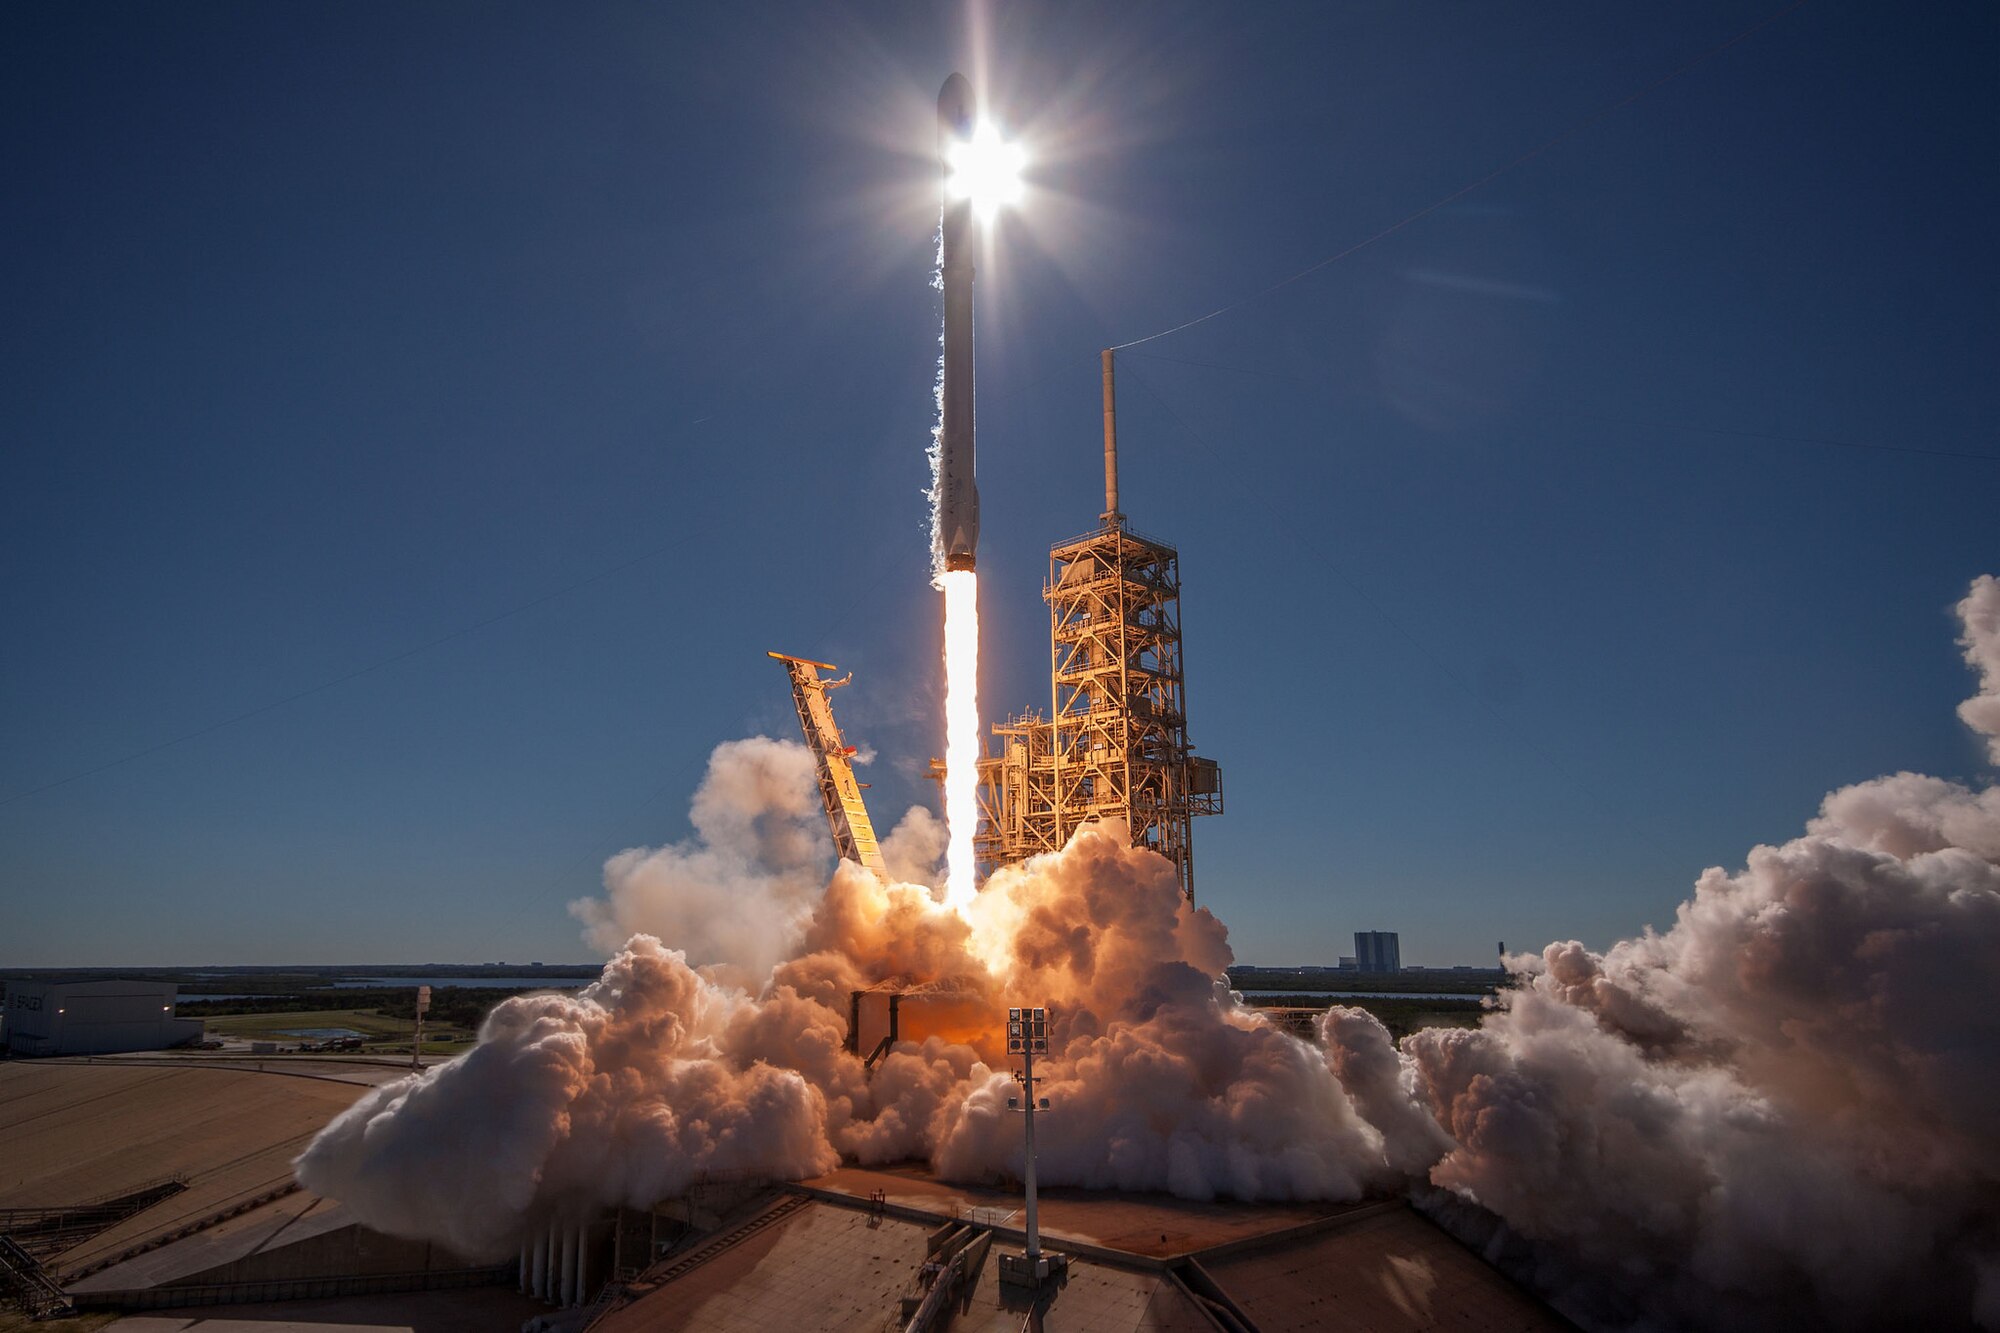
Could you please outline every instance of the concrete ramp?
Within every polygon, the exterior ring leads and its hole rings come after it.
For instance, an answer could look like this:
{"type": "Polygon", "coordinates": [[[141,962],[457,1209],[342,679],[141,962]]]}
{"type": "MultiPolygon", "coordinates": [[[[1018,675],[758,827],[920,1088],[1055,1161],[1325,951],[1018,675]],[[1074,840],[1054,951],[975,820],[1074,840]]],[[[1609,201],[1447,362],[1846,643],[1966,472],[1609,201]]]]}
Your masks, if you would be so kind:
{"type": "Polygon", "coordinates": [[[1526,1293],[1409,1206],[1400,1206],[1362,1216],[1336,1229],[1265,1247],[1195,1260],[1260,1333],[1361,1333],[1365,1330],[1466,1330],[1470,1333],[1534,1333],[1571,1327],[1540,1300],[1526,1293]]]}

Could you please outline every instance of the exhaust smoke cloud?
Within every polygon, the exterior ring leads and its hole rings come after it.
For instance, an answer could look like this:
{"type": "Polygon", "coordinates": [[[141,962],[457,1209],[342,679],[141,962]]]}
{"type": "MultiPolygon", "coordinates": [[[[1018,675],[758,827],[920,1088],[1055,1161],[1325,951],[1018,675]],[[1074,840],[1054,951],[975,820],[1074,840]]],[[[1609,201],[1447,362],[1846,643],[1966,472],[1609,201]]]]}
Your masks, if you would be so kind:
{"type": "MultiPolygon", "coordinates": [[[[714,751],[690,807],[691,837],[665,847],[628,849],[609,859],[604,868],[605,897],[573,900],[568,911],[584,924],[584,940],[605,954],[616,954],[633,935],[645,934],[668,940],[693,963],[752,993],[796,945],[834,862],[810,750],[800,743],[759,736],[720,744],[714,751]]],[[[931,884],[943,849],[943,828],[930,810],[913,806],[879,844],[887,866],[902,880],[931,884]]]]}
{"type": "MultiPolygon", "coordinates": [[[[1054,1047],[1043,1091],[1063,1107],[1041,1137],[1040,1174],[1051,1183],[1172,1191],[1189,1198],[1348,1198],[1401,1180],[1320,1053],[1247,1010],[1219,977],[1232,960],[1223,925],[1184,899],[1172,864],[1131,846],[1123,826],[1100,824],[1084,828],[1063,852],[997,872],[963,913],[921,885],[889,883],[846,861],[802,918],[791,953],[754,991],[723,981],[743,969],[696,968],[686,953],[648,935],[634,936],[595,984],[574,995],[539,995],[501,1002],[466,1057],[372,1092],[331,1124],[299,1160],[300,1179],[386,1231],[432,1236],[473,1255],[501,1257],[535,1220],[620,1202],[643,1207],[709,1170],[747,1171],[782,1178],[818,1173],[845,1157],[871,1164],[925,1158],[954,1179],[1017,1178],[1023,1166],[1019,1122],[1003,1109],[1012,1090],[1001,1030],[1005,1006],[1030,1001],[1051,1005],[1054,1047]],[[848,994],[883,981],[944,992],[964,1026],[896,1047],[870,1074],[844,1047],[848,994]]],[[[746,896],[744,911],[767,920],[769,900],[746,896]]],[[[670,849],[677,872],[700,850],[670,849]]],[[[710,925],[710,940],[739,928],[710,925]]]]}
{"type": "Polygon", "coordinates": [[[974,836],[978,821],[977,768],[980,750],[977,687],[979,651],[979,625],[977,607],[977,574],[970,570],[953,570],[938,575],[945,597],[946,747],[945,821],[948,834],[946,902],[955,909],[964,909],[974,900],[976,885],[974,836]]]}
{"type": "Polygon", "coordinates": [[[1959,715],[1966,725],[1987,738],[1989,761],[2000,766],[2000,579],[1985,574],[1975,581],[1967,597],[1956,607],[1964,629],[1960,641],[1967,663],[1980,674],[1979,693],[1959,706],[1959,715]]]}
{"type": "MultiPolygon", "coordinates": [[[[1338,1199],[1409,1188],[1422,1206],[1592,1328],[2000,1326],[2000,790],[1902,772],[1834,791],[1798,838],[1753,849],[1742,869],[1705,871],[1672,926],[1595,952],[1572,940],[1511,960],[1519,980],[1477,1030],[1427,1029],[1398,1044],[1365,1012],[1335,1007],[1312,1045],[1277,1031],[1216,979],[1232,958],[1222,923],[1182,900],[1174,871],[1110,825],[1087,825],[1062,852],[998,872],[963,908],[841,862],[823,888],[811,878],[809,774],[769,741],[720,746],[698,797],[695,839],[611,862],[605,900],[575,909],[598,941],[649,921],[678,935],[632,937],[589,989],[503,1001],[466,1057],[372,1092],[328,1126],[297,1163],[301,1179],[379,1228],[498,1258],[547,1216],[668,1197],[705,1171],[810,1176],[836,1163],[923,1159],[949,1179],[1018,1178],[1023,1162],[997,1020],[1006,1004],[1047,1004],[1053,1027],[1046,1092],[1063,1111],[1038,1128],[1046,1183],[1170,1191],[1187,1198],[1338,1199]],[[894,1048],[870,1076],[844,1046],[848,993],[884,981],[942,996],[938,1033],[894,1048]]],[[[1980,691],[1960,715],[1990,741],[2000,740],[2000,584],[1982,577],[1958,608],[1980,691]]],[[[904,824],[917,863],[938,852],[936,820],[904,824]]]]}

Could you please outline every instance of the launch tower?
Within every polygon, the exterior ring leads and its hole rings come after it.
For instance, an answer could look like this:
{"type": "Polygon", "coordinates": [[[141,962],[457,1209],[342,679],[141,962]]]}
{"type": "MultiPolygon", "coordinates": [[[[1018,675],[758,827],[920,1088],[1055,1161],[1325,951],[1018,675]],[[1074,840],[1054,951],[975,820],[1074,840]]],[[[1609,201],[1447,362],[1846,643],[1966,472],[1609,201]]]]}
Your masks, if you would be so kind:
{"type": "Polygon", "coordinates": [[[1050,609],[1051,714],[1024,713],[992,728],[1000,748],[980,763],[981,825],[977,847],[987,869],[1060,848],[1081,824],[1093,819],[1116,818],[1127,822],[1134,844],[1155,851],[1176,865],[1184,893],[1193,896],[1192,818],[1222,812],[1221,774],[1215,761],[1195,755],[1188,738],[1181,638],[1179,557],[1175,548],[1131,530],[1119,508],[1113,352],[1103,352],[1105,506],[1098,529],[1052,547],[1044,598],[1050,609]]]}

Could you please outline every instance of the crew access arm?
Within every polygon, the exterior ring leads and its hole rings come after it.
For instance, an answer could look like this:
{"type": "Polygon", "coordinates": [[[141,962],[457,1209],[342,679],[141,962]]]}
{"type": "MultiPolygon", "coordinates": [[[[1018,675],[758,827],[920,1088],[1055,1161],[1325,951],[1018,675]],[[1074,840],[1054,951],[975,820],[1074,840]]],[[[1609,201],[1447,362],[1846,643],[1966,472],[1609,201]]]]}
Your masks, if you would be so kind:
{"type": "Polygon", "coordinates": [[[853,747],[846,745],[832,713],[828,692],[847,684],[852,676],[831,680],[821,679],[820,670],[835,671],[833,665],[773,652],[767,654],[785,665],[807,744],[815,760],[820,793],[838,856],[858,863],[885,879],[889,878],[852,764],[853,747]]]}

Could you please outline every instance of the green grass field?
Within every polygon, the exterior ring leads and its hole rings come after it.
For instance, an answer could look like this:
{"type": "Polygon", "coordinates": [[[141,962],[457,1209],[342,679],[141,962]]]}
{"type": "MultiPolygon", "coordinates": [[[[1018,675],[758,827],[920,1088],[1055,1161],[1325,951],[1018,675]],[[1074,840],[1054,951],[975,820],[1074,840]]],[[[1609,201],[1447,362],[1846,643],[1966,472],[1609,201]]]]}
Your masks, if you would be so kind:
{"type": "Polygon", "coordinates": [[[1484,1009],[1475,998],[1432,1000],[1398,997],[1364,997],[1322,994],[1263,998],[1253,1001],[1253,1006],[1264,1008],[1295,1007],[1323,1010],[1333,1004],[1364,1010],[1379,1019],[1394,1038],[1399,1040],[1417,1030],[1430,1027],[1478,1028],[1484,1009]]]}
{"type": "MultiPolygon", "coordinates": [[[[384,1015],[374,1009],[356,1009],[278,1013],[210,1015],[203,1020],[209,1037],[232,1037],[250,1040],[292,1042],[302,1039],[291,1035],[301,1029],[343,1028],[362,1033],[369,1048],[385,1045],[398,1045],[406,1051],[413,1036],[413,1021],[384,1015]]],[[[424,1047],[427,1052],[447,1053],[468,1043],[474,1034],[462,1028],[426,1022],[424,1047]]]]}

